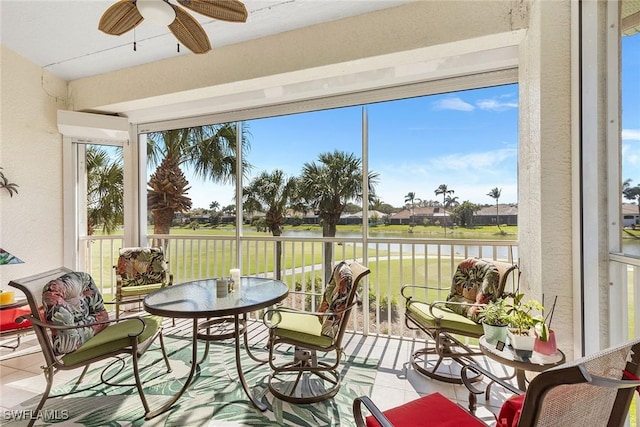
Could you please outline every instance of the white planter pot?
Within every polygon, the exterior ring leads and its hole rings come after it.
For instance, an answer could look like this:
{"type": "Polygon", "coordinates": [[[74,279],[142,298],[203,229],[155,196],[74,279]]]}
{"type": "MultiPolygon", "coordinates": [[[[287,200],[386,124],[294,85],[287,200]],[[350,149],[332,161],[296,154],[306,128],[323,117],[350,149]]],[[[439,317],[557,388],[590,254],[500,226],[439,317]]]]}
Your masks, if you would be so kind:
{"type": "Polygon", "coordinates": [[[533,351],[534,346],[535,342],[535,334],[531,331],[529,331],[529,335],[521,335],[515,334],[508,328],[507,334],[510,343],[513,348],[519,350],[529,351],[533,351]]]}

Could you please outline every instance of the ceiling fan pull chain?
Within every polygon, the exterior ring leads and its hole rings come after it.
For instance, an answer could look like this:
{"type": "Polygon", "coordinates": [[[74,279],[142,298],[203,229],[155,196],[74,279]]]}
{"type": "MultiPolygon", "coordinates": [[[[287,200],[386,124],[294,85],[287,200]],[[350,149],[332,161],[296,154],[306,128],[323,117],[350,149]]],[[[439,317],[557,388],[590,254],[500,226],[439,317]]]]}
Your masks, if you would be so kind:
{"type": "Polygon", "coordinates": [[[136,34],[135,28],[134,27],[133,34],[134,38],[133,43],[133,51],[137,51],[136,34]]]}
{"type": "Polygon", "coordinates": [[[180,43],[177,43],[177,51],[179,54],[180,50],[180,43]]]}

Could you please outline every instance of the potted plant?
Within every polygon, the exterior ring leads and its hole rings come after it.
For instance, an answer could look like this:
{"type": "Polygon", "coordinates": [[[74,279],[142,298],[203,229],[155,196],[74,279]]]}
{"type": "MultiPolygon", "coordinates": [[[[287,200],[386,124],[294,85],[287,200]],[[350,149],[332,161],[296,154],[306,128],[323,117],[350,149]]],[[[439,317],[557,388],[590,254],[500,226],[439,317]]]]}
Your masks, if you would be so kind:
{"type": "Polygon", "coordinates": [[[488,343],[497,345],[498,341],[506,342],[506,338],[509,315],[508,308],[504,299],[500,298],[495,301],[491,301],[479,309],[478,316],[478,321],[482,324],[485,337],[488,343]]]}
{"type": "MultiPolygon", "coordinates": [[[[554,331],[551,328],[551,323],[557,300],[557,296],[556,295],[551,310],[546,314],[545,314],[542,322],[538,322],[534,327],[536,336],[534,346],[534,351],[545,356],[557,354],[557,348],[554,331]]],[[[543,296],[543,304],[544,302],[544,294],[543,296]]]]}
{"type": "Polygon", "coordinates": [[[538,325],[542,323],[541,330],[547,329],[542,314],[536,314],[536,312],[543,313],[544,307],[539,301],[532,299],[523,302],[524,294],[519,294],[514,297],[512,305],[508,308],[509,316],[509,326],[507,330],[507,335],[513,348],[518,350],[533,351],[535,341],[534,328],[538,325]]]}

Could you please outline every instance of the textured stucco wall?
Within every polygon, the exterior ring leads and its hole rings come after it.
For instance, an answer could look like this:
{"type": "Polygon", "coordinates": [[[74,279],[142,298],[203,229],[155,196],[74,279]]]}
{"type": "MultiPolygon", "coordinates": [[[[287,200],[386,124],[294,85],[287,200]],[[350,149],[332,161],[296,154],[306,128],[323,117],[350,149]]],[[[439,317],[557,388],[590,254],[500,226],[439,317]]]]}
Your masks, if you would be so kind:
{"type": "Polygon", "coordinates": [[[9,280],[31,274],[62,265],[63,218],[62,161],[61,137],[57,132],[56,111],[64,108],[64,98],[67,88],[66,83],[3,46],[1,51],[0,140],[0,166],[11,181],[19,185],[18,194],[11,197],[5,190],[0,191],[0,246],[22,259],[26,263],[0,267],[0,286],[5,288],[9,280]]]}
{"type": "Polygon", "coordinates": [[[521,291],[540,300],[543,295],[547,306],[557,294],[558,298],[552,326],[557,332],[558,344],[571,355],[573,335],[572,217],[571,190],[572,165],[571,158],[571,100],[570,25],[570,3],[566,1],[545,1],[533,3],[531,10],[529,28],[521,50],[520,87],[519,211],[519,250],[522,273],[521,291]]]}

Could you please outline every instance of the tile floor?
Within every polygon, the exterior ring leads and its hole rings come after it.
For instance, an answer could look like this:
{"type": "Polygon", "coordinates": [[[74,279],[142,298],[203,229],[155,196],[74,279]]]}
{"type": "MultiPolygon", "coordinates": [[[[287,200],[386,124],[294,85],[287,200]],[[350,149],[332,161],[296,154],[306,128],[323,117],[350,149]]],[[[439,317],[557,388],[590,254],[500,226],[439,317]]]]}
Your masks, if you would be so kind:
{"type": "MultiPolygon", "coordinates": [[[[464,408],[468,407],[468,390],[462,385],[454,385],[427,378],[416,372],[408,362],[411,354],[422,346],[419,340],[386,338],[371,336],[365,337],[359,334],[345,334],[344,341],[345,353],[364,357],[375,358],[380,360],[371,398],[383,410],[396,406],[424,395],[437,391],[460,404],[464,408]]],[[[43,359],[34,336],[30,334],[23,338],[23,343],[14,351],[0,347],[0,409],[3,413],[21,402],[41,393],[45,386],[45,381],[40,369],[43,359]]],[[[498,386],[491,391],[491,399],[487,403],[481,395],[478,400],[478,416],[490,425],[494,424],[493,413],[498,411],[501,404],[507,395],[498,386]]],[[[55,385],[72,379],[79,375],[79,370],[58,372],[55,378],[55,385]]],[[[478,363],[496,372],[505,370],[500,366],[496,366],[481,357],[477,357],[478,363]]],[[[172,328],[170,320],[165,327],[172,328]]],[[[4,337],[1,342],[8,342],[4,337]]]]}

